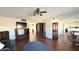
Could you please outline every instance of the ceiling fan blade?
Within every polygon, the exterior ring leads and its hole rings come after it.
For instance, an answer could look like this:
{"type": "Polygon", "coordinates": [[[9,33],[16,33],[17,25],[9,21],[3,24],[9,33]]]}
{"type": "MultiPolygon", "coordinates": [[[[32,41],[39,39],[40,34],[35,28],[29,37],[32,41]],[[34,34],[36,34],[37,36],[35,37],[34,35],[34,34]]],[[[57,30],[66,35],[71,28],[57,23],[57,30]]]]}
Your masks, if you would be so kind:
{"type": "Polygon", "coordinates": [[[47,11],[42,11],[39,13],[47,13],[47,11]]]}
{"type": "Polygon", "coordinates": [[[36,10],[37,15],[38,13],[39,15],[40,10],[38,7],[36,10]]]}
{"type": "Polygon", "coordinates": [[[38,16],[40,9],[38,7],[34,12],[33,16],[35,16],[37,14],[38,16]]]}
{"type": "Polygon", "coordinates": [[[42,16],[41,12],[40,15],[41,16],[42,16]]]}
{"type": "Polygon", "coordinates": [[[37,15],[35,14],[37,13],[33,14],[33,16],[37,15]]]}
{"type": "Polygon", "coordinates": [[[47,13],[47,11],[40,11],[40,9],[38,7],[34,12],[33,16],[38,15],[43,16],[42,13],[47,13]]]}

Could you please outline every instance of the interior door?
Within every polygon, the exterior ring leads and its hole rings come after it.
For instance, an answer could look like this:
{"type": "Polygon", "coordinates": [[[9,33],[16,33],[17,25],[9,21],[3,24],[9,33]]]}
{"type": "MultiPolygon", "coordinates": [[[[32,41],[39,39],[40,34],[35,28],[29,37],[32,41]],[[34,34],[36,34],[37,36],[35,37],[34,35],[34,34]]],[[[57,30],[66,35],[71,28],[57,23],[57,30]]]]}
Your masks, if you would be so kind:
{"type": "Polygon", "coordinates": [[[45,36],[45,23],[38,23],[36,26],[36,33],[38,33],[44,36],[45,36]]]}
{"type": "Polygon", "coordinates": [[[52,27],[53,31],[52,36],[53,34],[53,39],[58,39],[58,22],[54,22],[56,23],[53,23],[52,27]]]}

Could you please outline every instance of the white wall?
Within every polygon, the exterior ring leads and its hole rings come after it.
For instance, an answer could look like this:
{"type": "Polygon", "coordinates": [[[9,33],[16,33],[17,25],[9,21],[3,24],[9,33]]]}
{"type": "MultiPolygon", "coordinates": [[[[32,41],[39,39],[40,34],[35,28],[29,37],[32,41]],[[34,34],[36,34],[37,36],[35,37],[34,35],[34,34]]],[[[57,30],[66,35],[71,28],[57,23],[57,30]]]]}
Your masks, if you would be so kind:
{"type": "Polygon", "coordinates": [[[50,39],[52,39],[52,22],[46,22],[46,37],[50,39]]]}
{"type": "Polygon", "coordinates": [[[30,40],[28,41],[35,41],[36,39],[36,23],[32,22],[27,22],[27,23],[29,30],[29,38],[30,40]],[[34,29],[34,33],[33,31],[34,29]]]}
{"type": "Polygon", "coordinates": [[[17,19],[13,18],[1,17],[0,18],[0,31],[9,31],[9,38],[10,40],[14,40],[15,38],[15,34],[16,22],[17,19]]]}

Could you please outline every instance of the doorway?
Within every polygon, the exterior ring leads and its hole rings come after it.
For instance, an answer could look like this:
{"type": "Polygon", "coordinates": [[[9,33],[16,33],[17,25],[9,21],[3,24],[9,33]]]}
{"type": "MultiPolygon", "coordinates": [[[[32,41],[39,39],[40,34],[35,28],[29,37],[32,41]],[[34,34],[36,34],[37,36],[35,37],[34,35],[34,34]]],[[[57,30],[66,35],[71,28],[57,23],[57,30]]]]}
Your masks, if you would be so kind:
{"type": "Polygon", "coordinates": [[[36,33],[39,34],[40,34],[45,37],[45,23],[39,23],[37,24],[36,25],[36,33]]]}
{"type": "Polygon", "coordinates": [[[54,22],[52,25],[52,33],[53,39],[58,39],[58,22],[54,22]]]}

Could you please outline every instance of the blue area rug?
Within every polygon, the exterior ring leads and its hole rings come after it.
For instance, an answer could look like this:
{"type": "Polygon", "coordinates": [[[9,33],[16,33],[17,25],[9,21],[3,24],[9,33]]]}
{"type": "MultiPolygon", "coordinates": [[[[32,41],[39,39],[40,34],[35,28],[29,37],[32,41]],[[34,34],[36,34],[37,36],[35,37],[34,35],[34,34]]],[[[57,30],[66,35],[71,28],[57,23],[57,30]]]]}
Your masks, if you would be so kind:
{"type": "Polygon", "coordinates": [[[25,45],[23,49],[23,51],[52,51],[49,47],[41,42],[37,41],[33,41],[35,42],[30,42],[25,45]]]}

